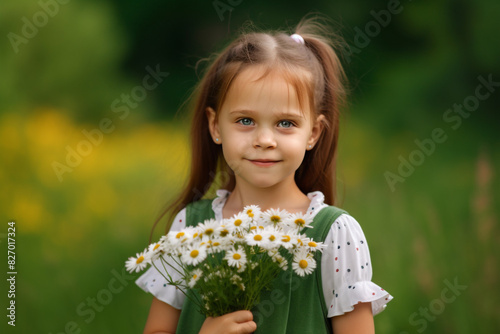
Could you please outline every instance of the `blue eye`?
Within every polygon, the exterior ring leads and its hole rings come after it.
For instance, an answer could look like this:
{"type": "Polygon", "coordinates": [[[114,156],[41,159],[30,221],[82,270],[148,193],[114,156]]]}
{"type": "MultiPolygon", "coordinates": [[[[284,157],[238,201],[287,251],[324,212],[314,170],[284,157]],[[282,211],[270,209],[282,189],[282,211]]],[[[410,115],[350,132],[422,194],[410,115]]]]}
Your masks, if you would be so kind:
{"type": "Polygon", "coordinates": [[[289,128],[295,125],[290,121],[286,120],[283,120],[279,122],[279,125],[284,128],[289,128]]]}
{"type": "Polygon", "coordinates": [[[247,126],[252,125],[253,122],[252,121],[250,118],[243,118],[237,121],[243,125],[247,126]]]}

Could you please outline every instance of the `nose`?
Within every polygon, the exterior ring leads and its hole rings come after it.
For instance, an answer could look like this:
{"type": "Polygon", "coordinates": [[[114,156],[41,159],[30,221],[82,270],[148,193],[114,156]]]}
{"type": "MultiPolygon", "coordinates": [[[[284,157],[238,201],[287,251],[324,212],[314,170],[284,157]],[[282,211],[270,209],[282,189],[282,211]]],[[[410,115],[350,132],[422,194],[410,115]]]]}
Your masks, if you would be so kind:
{"type": "Polygon", "coordinates": [[[264,128],[263,128],[255,130],[255,134],[253,146],[256,148],[264,148],[262,149],[275,148],[276,146],[276,140],[273,131],[270,129],[264,128]]]}

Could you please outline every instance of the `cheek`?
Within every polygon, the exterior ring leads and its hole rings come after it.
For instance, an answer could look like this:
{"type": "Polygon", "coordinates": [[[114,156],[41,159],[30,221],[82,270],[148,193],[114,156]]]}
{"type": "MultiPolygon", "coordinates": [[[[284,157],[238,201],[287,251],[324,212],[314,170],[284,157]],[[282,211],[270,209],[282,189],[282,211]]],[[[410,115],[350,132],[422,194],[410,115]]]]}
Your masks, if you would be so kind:
{"type": "Polygon", "coordinates": [[[305,155],[306,149],[306,145],[307,145],[306,141],[297,139],[292,139],[285,141],[281,146],[281,151],[286,155],[291,158],[296,159],[302,159],[305,155]]]}
{"type": "Polygon", "coordinates": [[[296,152],[298,150],[305,150],[307,145],[307,142],[309,137],[305,135],[302,135],[298,136],[285,138],[282,142],[282,148],[286,150],[292,150],[296,152]]]}

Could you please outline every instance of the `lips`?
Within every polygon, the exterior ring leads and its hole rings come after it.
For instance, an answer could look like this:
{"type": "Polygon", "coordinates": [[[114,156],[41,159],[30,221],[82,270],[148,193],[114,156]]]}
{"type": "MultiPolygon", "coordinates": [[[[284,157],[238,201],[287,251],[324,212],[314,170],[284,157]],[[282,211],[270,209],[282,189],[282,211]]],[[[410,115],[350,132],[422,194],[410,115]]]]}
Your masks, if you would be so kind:
{"type": "Polygon", "coordinates": [[[262,159],[246,159],[249,161],[253,164],[262,167],[269,167],[274,165],[280,162],[280,160],[262,159]]]}

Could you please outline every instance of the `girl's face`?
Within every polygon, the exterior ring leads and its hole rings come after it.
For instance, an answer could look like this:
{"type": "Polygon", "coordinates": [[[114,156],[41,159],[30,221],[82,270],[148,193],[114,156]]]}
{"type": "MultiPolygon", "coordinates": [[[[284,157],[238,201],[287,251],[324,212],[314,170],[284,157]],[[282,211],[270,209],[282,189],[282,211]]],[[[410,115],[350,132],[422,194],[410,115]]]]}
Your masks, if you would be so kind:
{"type": "Polygon", "coordinates": [[[294,182],[294,174],[301,164],[305,155],[305,151],[311,149],[316,144],[322,129],[321,121],[323,116],[313,117],[314,113],[309,109],[309,103],[304,103],[303,107],[308,109],[301,110],[295,89],[280,76],[272,72],[263,79],[256,81],[262,72],[259,67],[254,66],[246,69],[239,74],[230,86],[223,104],[218,114],[211,108],[206,109],[213,141],[222,145],[223,153],[225,159],[230,168],[234,171],[237,185],[241,183],[260,188],[267,188],[280,184],[294,182]]]}

